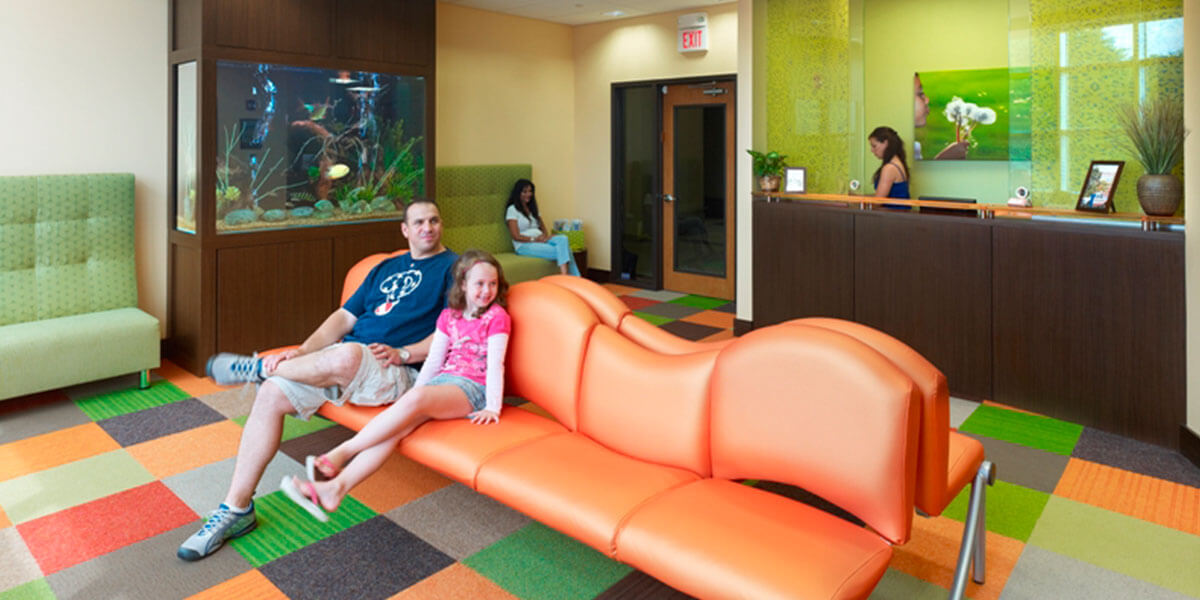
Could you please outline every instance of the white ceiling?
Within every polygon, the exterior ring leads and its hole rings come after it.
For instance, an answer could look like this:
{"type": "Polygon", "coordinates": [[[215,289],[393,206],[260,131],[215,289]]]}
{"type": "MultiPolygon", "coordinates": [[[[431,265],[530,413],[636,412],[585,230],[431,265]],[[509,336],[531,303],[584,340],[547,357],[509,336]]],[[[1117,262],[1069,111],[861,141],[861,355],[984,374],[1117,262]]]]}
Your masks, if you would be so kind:
{"type": "Polygon", "coordinates": [[[442,0],[452,4],[570,25],[578,25],[695,8],[701,10],[707,6],[738,1],[734,0],[442,0]],[[612,15],[612,11],[620,11],[624,14],[612,15]]]}

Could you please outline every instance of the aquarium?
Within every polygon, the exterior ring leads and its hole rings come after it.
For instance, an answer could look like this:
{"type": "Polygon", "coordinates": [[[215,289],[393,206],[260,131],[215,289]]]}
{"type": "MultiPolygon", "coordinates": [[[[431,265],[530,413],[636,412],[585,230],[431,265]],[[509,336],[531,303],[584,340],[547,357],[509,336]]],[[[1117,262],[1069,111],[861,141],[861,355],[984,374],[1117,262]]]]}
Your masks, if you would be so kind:
{"type": "Polygon", "coordinates": [[[198,168],[196,158],[197,90],[197,72],[195,60],[176,65],[177,106],[176,111],[175,154],[176,158],[175,173],[176,224],[177,230],[193,234],[197,231],[195,216],[198,168]]]}
{"type": "Polygon", "coordinates": [[[329,225],[383,219],[399,219],[407,202],[425,192],[425,78],[346,70],[307,68],[272,64],[217,61],[217,104],[215,212],[217,233],[251,232],[272,229],[329,225]]]}

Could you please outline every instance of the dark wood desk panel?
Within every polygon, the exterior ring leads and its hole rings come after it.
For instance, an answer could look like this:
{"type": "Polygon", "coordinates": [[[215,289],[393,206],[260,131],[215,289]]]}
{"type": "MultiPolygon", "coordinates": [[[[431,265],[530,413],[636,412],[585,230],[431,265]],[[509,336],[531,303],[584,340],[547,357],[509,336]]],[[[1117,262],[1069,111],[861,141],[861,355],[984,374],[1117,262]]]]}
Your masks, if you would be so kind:
{"type": "Polygon", "coordinates": [[[792,204],[755,202],[753,224],[753,313],[755,326],[763,326],[802,316],[823,316],[854,319],[853,263],[854,237],[854,212],[838,208],[806,208],[802,211],[792,204]]]}
{"type": "Polygon", "coordinates": [[[953,394],[984,398],[1175,449],[1186,410],[1185,377],[1183,234],[1119,227],[1011,219],[972,219],[834,207],[800,201],[754,202],[754,327],[817,314],[852,319],[878,328],[909,343],[945,371],[953,394]]]}
{"type": "Polygon", "coordinates": [[[993,229],[994,257],[995,400],[1167,447],[1178,448],[1178,425],[1186,420],[1183,236],[1062,224],[998,223],[993,229]]]}
{"type": "Polygon", "coordinates": [[[856,214],[855,239],[855,320],[886,332],[907,343],[942,370],[956,395],[977,399],[992,398],[992,334],[991,225],[985,220],[957,217],[909,214],[895,214],[872,211],[856,214]]]}

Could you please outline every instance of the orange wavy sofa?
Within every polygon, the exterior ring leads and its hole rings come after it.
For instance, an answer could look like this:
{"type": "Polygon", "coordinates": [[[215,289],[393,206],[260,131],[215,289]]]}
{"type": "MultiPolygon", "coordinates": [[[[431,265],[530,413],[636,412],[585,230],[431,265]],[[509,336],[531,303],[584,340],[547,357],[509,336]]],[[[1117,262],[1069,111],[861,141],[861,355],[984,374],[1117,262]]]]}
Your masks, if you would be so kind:
{"type": "MultiPolygon", "coordinates": [[[[564,287],[541,280],[514,285],[508,298],[513,327],[507,363],[507,394],[523,397],[553,415],[553,420],[519,408],[505,407],[499,424],[478,427],[464,420],[428,422],[400,443],[400,452],[687,593],[704,598],[865,598],[874,589],[892,557],[892,545],[907,542],[913,515],[922,393],[910,376],[874,348],[844,333],[804,324],[784,324],[760,329],[708,350],[674,353],[650,350],[601,320],[592,306],[564,287]],[[804,504],[740,483],[747,479],[770,480],[799,486],[849,511],[868,525],[861,527],[804,504]]],[[[326,405],[320,414],[359,430],[379,409],[326,405]]]]}
{"type": "MultiPolygon", "coordinates": [[[[971,491],[962,543],[951,587],[950,598],[962,598],[965,593],[968,570],[976,583],[984,583],[986,546],[984,487],[996,482],[996,467],[984,458],[983,444],[950,428],[950,395],[945,374],[908,345],[885,333],[862,324],[837,319],[808,317],[787,322],[824,328],[843,333],[869,346],[885,356],[911,378],[921,392],[921,423],[917,456],[917,485],[915,503],[917,510],[928,516],[939,516],[961,490],[971,483],[971,491]]],[[[681,354],[722,348],[733,340],[706,343],[684,340],[648,323],[634,315],[621,299],[597,283],[576,277],[555,275],[540,279],[571,291],[590,306],[602,323],[612,327],[643,347],[666,354],[681,354]]]]}

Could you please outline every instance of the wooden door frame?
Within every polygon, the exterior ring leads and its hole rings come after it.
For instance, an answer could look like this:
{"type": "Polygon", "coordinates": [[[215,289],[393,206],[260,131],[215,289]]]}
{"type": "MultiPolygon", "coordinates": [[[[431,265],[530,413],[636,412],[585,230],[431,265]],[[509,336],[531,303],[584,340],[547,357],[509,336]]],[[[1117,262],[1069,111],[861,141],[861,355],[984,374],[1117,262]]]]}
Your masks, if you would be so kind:
{"type": "MultiPolygon", "coordinates": [[[[660,202],[664,215],[662,219],[660,244],[664,261],[662,271],[664,287],[672,279],[671,287],[677,291],[733,300],[736,296],[736,209],[737,205],[736,156],[736,116],[737,112],[736,81],[711,81],[729,94],[717,102],[717,95],[710,98],[695,84],[675,86],[681,88],[675,92],[684,96],[682,100],[676,100],[672,106],[722,106],[724,122],[724,152],[726,160],[723,166],[725,183],[724,251],[725,275],[721,277],[676,270],[668,267],[666,259],[675,256],[675,233],[673,220],[665,215],[666,202],[660,202]]],[[[664,195],[669,184],[671,195],[677,195],[674,178],[675,139],[667,139],[668,124],[672,134],[677,134],[673,115],[663,100],[661,126],[661,148],[669,148],[670,152],[663,151],[662,164],[662,188],[664,195]]],[[[672,203],[672,216],[678,203],[672,203]]]]}
{"type": "MultiPolygon", "coordinates": [[[[610,236],[610,268],[608,281],[624,285],[654,290],[663,289],[663,273],[662,240],[657,237],[652,249],[655,275],[650,282],[624,281],[620,279],[621,241],[623,234],[623,219],[618,217],[623,214],[621,158],[624,139],[619,120],[621,114],[618,98],[619,91],[627,88],[649,86],[659,88],[656,98],[656,123],[658,143],[656,150],[656,162],[654,174],[655,187],[661,197],[662,184],[663,106],[661,87],[666,85],[693,84],[712,82],[729,82],[733,85],[734,100],[736,105],[737,73],[729,73],[706,76],[615,82],[610,85],[610,236]]],[[[657,236],[661,236],[662,208],[661,201],[657,201],[652,211],[652,225],[657,236]]],[[[736,242],[733,256],[736,263],[736,242]]],[[[736,214],[731,214],[729,219],[736,219],[736,214]]],[[[736,171],[735,167],[734,172],[736,191],[736,171]]],[[[734,127],[736,137],[736,121],[734,127]]]]}

